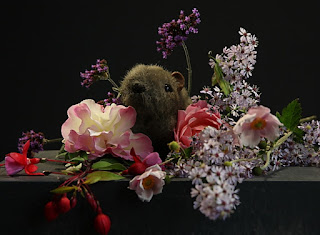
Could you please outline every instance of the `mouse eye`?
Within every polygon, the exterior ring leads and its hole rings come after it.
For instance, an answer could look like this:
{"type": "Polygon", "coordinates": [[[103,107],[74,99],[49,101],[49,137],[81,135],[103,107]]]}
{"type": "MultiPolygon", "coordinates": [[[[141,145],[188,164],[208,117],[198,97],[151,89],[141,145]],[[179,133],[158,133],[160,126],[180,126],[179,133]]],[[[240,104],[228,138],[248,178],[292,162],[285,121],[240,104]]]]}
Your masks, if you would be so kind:
{"type": "Polygon", "coordinates": [[[169,84],[165,84],[165,91],[168,92],[172,92],[173,91],[171,86],[169,84]]]}

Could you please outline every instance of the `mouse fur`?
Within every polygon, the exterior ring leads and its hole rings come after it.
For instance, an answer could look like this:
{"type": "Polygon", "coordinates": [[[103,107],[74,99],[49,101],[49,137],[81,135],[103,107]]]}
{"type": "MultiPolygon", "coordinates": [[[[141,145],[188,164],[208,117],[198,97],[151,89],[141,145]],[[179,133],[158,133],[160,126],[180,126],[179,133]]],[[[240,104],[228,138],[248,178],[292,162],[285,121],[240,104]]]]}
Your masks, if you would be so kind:
{"type": "Polygon", "coordinates": [[[170,72],[162,67],[157,65],[150,65],[138,64],[128,71],[123,80],[120,87],[121,99],[124,105],[134,107],[137,113],[136,123],[132,129],[135,133],[144,133],[151,139],[154,147],[154,151],[158,151],[162,159],[165,158],[169,150],[167,144],[173,140],[174,140],[174,129],[176,125],[178,111],[186,108],[191,102],[190,98],[187,91],[184,86],[185,82],[183,75],[179,72],[170,72]]]}

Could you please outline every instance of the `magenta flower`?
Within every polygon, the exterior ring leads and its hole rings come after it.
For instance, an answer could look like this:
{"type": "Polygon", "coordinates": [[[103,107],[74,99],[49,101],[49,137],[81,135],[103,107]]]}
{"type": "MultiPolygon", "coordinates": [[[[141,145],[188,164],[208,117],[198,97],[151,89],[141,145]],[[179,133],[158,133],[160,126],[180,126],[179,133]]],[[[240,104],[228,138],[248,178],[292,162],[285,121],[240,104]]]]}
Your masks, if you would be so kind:
{"type": "Polygon", "coordinates": [[[270,113],[270,109],[265,107],[261,105],[262,106],[253,107],[249,109],[248,113],[238,120],[236,124],[233,129],[235,133],[239,135],[240,139],[240,143],[245,146],[253,147],[257,146],[263,137],[267,138],[268,140],[273,141],[280,135],[280,131],[279,126],[283,125],[278,119],[278,118],[270,113]]]}
{"type": "Polygon", "coordinates": [[[12,176],[21,171],[24,169],[27,174],[30,175],[45,175],[42,173],[34,173],[38,168],[35,164],[39,163],[41,159],[37,158],[27,158],[28,148],[29,150],[30,144],[30,140],[28,140],[23,147],[22,154],[20,153],[13,152],[6,155],[5,160],[5,164],[6,170],[8,175],[12,176]]]}
{"type": "Polygon", "coordinates": [[[132,107],[126,107],[122,105],[111,104],[110,106],[103,107],[103,106],[94,102],[94,100],[88,99],[78,104],[71,106],[68,110],[68,118],[62,126],[61,131],[64,140],[66,152],[75,152],[81,150],[88,152],[91,158],[99,157],[109,153],[113,154],[114,156],[121,157],[128,160],[134,160],[130,154],[130,150],[134,148],[137,155],[141,156],[141,158],[145,158],[149,153],[153,152],[152,141],[145,135],[140,133],[134,134],[131,130],[136,120],[136,110],[132,107]]]}

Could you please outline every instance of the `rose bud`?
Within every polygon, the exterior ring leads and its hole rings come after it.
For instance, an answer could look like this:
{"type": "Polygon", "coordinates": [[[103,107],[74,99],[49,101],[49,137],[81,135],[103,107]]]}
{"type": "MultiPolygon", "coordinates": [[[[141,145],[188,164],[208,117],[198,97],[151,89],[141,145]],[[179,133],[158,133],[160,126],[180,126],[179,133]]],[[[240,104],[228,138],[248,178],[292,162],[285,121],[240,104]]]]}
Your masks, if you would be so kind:
{"type": "Polygon", "coordinates": [[[70,203],[71,209],[75,207],[77,203],[77,198],[74,196],[73,196],[70,201],[70,203]]]}
{"type": "Polygon", "coordinates": [[[63,195],[57,203],[57,206],[60,213],[64,213],[68,212],[71,208],[70,201],[67,196],[66,193],[64,194],[63,195]]]}
{"type": "Polygon", "coordinates": [[[88,202],[94,211],[98,210],[97,209],[97,203],[93,196],[91,194],[87,193],[86,192],[86,197],[88,202]]]}
{"type": "Polygon", "coordinates": [[[95,219],[94,221],[94,225],[95,229],[99,234],[103,235],[107,235],[111,227],[111,223],[110,219],[107,215],[103,214],[101,208],[98,209],[98,214],[95,219]]]}
{"type": "Polygon", "coordinates": [[[44,214],[46,218],[48,221],[52,221],[56,219],[57,218],[59,214],[56,204],[52,201],[48,202],[45,206],[44,210],[44,214]]]}

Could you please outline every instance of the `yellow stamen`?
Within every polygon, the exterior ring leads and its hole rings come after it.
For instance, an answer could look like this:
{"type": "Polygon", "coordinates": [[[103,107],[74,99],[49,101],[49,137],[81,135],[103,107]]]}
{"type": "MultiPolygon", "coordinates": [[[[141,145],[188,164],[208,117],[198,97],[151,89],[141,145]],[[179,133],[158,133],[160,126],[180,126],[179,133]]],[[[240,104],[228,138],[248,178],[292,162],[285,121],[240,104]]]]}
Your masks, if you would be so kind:
{"type": "Polygon", "coordinates": [[[150,175],[149,176],[143,179],[142,184],[144,188],[145,189],[147,190],[153,188],[155,183],[155,181],[154,176],[150,175]]]}

